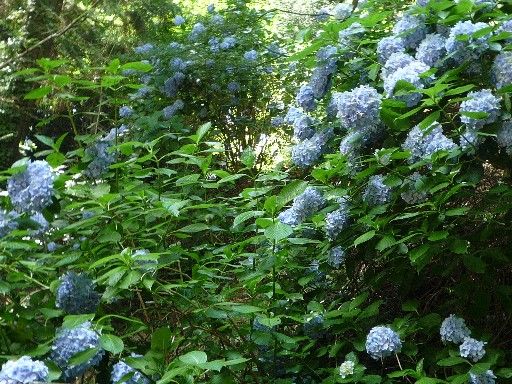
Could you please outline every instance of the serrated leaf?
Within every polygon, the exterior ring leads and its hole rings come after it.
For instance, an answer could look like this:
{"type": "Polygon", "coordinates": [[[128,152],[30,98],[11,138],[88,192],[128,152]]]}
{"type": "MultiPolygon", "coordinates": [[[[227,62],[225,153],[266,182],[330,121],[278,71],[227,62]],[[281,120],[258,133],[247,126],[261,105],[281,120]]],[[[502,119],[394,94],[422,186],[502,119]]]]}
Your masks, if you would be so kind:
{"type": "Polygon", "coordinates": [[[293,234],[293,230],[291,226],[277,221],[267,227],[264,232],[264,236],[268,239],[272,241],[278,242],[288,237],[293,234]]]}
{"type": "Polygon", "coordinates": [[[368,241],[374,237],[376,233],[374,230],[372,230],[365,233],[354,240],[353,245],[355,247],[357,247],[359,245],[368,241]]]}
{"type": "Polygon", "coordinates": [[[207,362],[207,356],[205,352],[201,351],[191,351],[184,355],[180,356],[179,355],[179,360],[185,364],[190,365],[198,365],[203,364],[207,362]]]}
{"type": "Polygon", "coordinates": [[[467,360],[461,357],[457,356],[452,356],[454,357],[450,357],[443,359],[439,360],[437,363],[437,365],[444,367],[449,367],[464,363],[469,363],[467,360]]]}
{"type": "Polygon", "coordinates": [[[100,337],[100,344],[103,349],[110,352],[114,354],[118,354],[122,352],[124,348],[124,343],[122,339],[117,336],[110,334],[102,334],[100,337]]]}

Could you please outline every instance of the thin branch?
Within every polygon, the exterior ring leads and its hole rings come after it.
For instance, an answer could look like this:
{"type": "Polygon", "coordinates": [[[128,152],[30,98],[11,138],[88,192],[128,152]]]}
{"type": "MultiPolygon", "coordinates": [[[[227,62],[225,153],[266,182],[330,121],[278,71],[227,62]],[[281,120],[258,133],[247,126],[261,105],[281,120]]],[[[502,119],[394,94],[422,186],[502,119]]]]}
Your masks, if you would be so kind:
{"type": "Polygon", "coordinates": [[[41,40],[25,50],[15,57],[3,63],[0,63],[0,69],[2,69],[17,61],[21,58],[25,56],[32,51],[45,43],[60,36],[64,34],[73,27],[77,24],[85,19],[88,14],[101,0],[95,0],[90,6],[90,8],[70,22],[69,24],[60,30],[51,34],[42,40],[41,40]]]}

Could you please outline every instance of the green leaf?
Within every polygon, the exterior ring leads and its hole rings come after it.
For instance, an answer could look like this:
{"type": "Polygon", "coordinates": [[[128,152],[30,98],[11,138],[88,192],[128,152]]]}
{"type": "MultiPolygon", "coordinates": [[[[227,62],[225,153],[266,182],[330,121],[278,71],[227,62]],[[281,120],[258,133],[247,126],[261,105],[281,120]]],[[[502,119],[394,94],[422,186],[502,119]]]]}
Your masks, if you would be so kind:
{"type": "Polygon", "coordinates": [[[272,241],[278,242],[288,237],[293,233],[293,229],[290,225],[284,224],[278,221],[277,221],[265,229],[264,236],[268,239],[272,241]]]}
{"type": "Polygon", "coordinates": [[[74,328],[84,323],[92,320],[95,316],[95,314],[83,314],[79,315],[69,315],[64,318],[62,326],[69,329],[74,328]]]}
{"type": "Polygon", "coordinates": [[[147,72],[151,71],[153,67],[150,64],[141,62],[140,61],[138,62],[130,62],[122,65],[120,68],[121,71],[128,70],[133,70],[143,72],[147,72]]]}
{"type": "Polygon", "coordinates": [[[176,231],[187,233],[195,233],[203,231],[210,229],[210,226],[207,225],[202,223],[195,223],[186,226],[176,231]]]}
{"type": "Polygon", "coordinates": [[[433,232],[428,238],[428,240],[433,241],[438,241],[446,238],[450,234],[446,231],[435,231],[437,232],[433,232]]]}
{"type": "Polygon", "coordinates": [[[438,360],[437,365],[444,367],[449,367],[464,363],[470,364],[469,363],[466,359],[458,356],[452,356],[454,357],[449,357],[444,359],[438,360]]]}
{"type": "Polygon", "coordinates": [[[122,352],[124,348],[124,344],[122,339],[114,335],[110,334],[102,334],[100,337],[100,343],[102,348],[114,354],[118,354],[122,352]]]}
{"type": "Polygon", "coordinates": [[[216,360],[204,363],[205,364],[199,364],[199,367],[203,369],[218,371],[221,371],[222,368],[227,366],[236,365],[243,363],[249,360],[250,359],[244,358],[236,358],[238,359],[227,360],[227,361],[223,359],[216,360]]]}
{"type": "Polygon", "coordinates": [[[179,360],[185,364],[190,365],[198,365],[203,364],[207,362],[207,356],[205,352],[201,351],[191,351],[184,355],[179,356],[179,360]]]}
{"type": "Polygon", "coordinates": [[[202,139],[211,128],[211,122],[208,122],[208,123],[201,125],[196,132],[196,134],[191,137],[196,143],[197,144],[199,144],[200,143],[202,139]]]}
{"type": "Polygon", "coordinates": [[[71,366],[82,364],[90,360],[98,353],[100,349],[98,348],[89,348],[76,354],[68,361],[68,365],[71,366]]]}
{"type": "Polygon", "coordinates": [[[233,222],[233,227],[235,227],[251,218],[255,217],[259,217],[265,213],[262,211],[248,211],[246,212],[240,213],[240,214],[236,216],[233,222]]]}
{"type": "Polygon", "coordinates": [[[374,237],[376,233],[374,230],[372,230],[365,233],[354,240],[353,245],[355,247],[357,247],[359,245],[368,241],[374,237]]]}
{"type": "Polygon", "coordinates": [[[52,87],[48,86],[44,86],[46,87],[41,87],[33,90],[28,93],[24,96],[24,99],[29,100],[41,99],[47,95],[52,91],[52,87]]]}

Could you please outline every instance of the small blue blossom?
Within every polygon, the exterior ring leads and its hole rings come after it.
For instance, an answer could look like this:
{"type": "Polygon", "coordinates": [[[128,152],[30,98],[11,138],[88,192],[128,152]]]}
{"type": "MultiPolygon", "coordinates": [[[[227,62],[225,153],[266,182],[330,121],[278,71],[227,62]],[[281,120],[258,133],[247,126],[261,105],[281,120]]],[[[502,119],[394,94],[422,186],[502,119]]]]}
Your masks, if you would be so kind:
{"type": "Polygon", "coordinates": [[[358,40],[364,36],[365,32],[365,28],[358,22],[354,22],[348,27],[340,31],[338,36],[339,40],[339,46],[341,50],[346,51],[355,50],[355,44],[358,40]]]}
{"type": "Polygon", "coordinates": [[[325,228],[327,235],[328,239],[331,241],[335,240],[338,235],[345,229],[347,228],[350,222],[350,217],[348,205],[348,197],[343,197],[338,200],[339,206],[337,209],[327,214],[325,219],[326,223],[325,228]]]}
{"type": "Polygon", "coordinates": [[[144,98],[149,95],[152,91],[152,88],[148,86],[142,86],[134,93],[130,94],[130,99],[133,100],[139,100],[144,98]]]}
{"type": "Polygon", "coordinates": [[[210,20],[212,24],[219,26],[224,24],[224,20],[223,16],[219,15],[220,14],[216,14],[212,16],[211,20],[210,20]]]}
{"type": "Polygon", "coordinates": [[[48,252],[53,252],[57,250],[59,246],[58,245],[58,244],[52,241],[48,243],[46,249],[47,247],[48,252]]]}
{"type": "Polygon", "coordinates": [[[315,134],[314,123],[313,119],[309,116],[305,114],[301,113],[293,122],[293,126],[294,132],[293,134],[295,138],[301,141],[309,139],[315,134]]]}
{"type": "Polygon", "coordinates": [[[293,201],[292,207],[282,212],[278,218],[282,223],[292,225],[297,225],[310,217],[324,207],[326,200],[316,188],[312,187],[307,187],[305,191],[300,195],[296,197],[293,201]]]}
{"type": "Polygon", "coordinates": [[[3,364],[0,373],[0,383],[5,384],[31,384],[35,382],[48,382],[49,376],[49,368],[41,361],[33,360],[28,356],[23,356],[14,361],[10,360],[3,364]]]}
{"type": "Polygon", "coordinates": [[[42,236],[45,232],[47,232],[50,227],[50,224],[43,215],[42,213],[38,212],[36,212],[30,216],[30,220],[34,223],[36,228],[29,231],[30,235],[34,237],[42,236]]]}
{"type": "Polygon", "coordinates": [[[78,326],[70,329],[62,328],[58,330],[53,344],[51,350],[50,359],[60,368],[63,373],[64,380],[70,380],[83,374],[90,368],[99,364],[105,351],[100,348],[100,337],[98,333],[91,329],[91,322],[85,322],[78,326]],[[79,353],[94,348],[97,352],[87,361],[77,365],[71,365],[69,362],[72,357],[79,353]]]}
{"type": "Polygon", "coordinates": [[[258,53],[257,51],[253,49],[254,50],[246,51],[244,54],[244,59],[248,61],[253,62],[257,60],[258,58],[258,53]]]}
{"type": "Polygon", "coordinates": [[[134,112],[132,108],[128,106],[123,106],[119,108],[119,117],[121,118],[125,118],[130,117],[133,113],[134,112]]]}
{"type": "Polygon", "coordinates": [[[372,328],[367,336],[366,343],[366,351],[373,359],[378,360],[395,354],[401,351],[402,344],[399,335],[389,327],[379,326],[372,328]]]}
{"type": "Polygon", "coordinates": [[[233,36],[227,36],[229,37],[225,37],[218,47],[223,50],[227,50],[232,48],[236,46],[237,42],[237,39],[233,36]]]}
{"type": "Polygon", "coordinates": [[[385,79],[395,72],[399,69],[407,66],[415,61],[414,57],[406,53],[401,52],[397,52],[390,55],[382,67],[381,72],[381,79],[385,79]]]}
{"type": "Polygon", "coordinates": [[[447,342],[452,342],[456,344],[461,344],[465,338],[470,336],[471,333],[469,329],[466,325],[464,319],[454,316],[456,315],[451,314],[450,316],[444,319],[441,325],[440,330],[441,340],[446,343],[447,342]]]}
{"type": "Polygon", "coordinates": [[[303,325],[304,334],[312,339],[318,339],[322,337],[324,333],[324,319],[322,315],[315,315],[310,319],[306,321],[303,325]]]}
{"type": "Polygon", "coordinates": [[[313,93],[314,98],[319,99],[325,96],[329,89],[331,84],[331,79],[332,75],[336,72],[337,68],[336,61],[332,60],[331,62],[319,66],[314,69],[308,85],[311,89],[313,93]]]}
{"type": "Polygon", "coordinates": [[[84,175],[88,177],[93,179],[97,179],[101,177],[108,169],[110,165],[114,163],[115,157],[113,153],[109,150],[113,144],[111,142],[103,140],[99,140],[93,145],[86,148],[85,153],[92,161],[88,164],[87,168],[83,171],[84,175]]]}
{"type": "Polygon", "coordinates": [[[236,93],[240,92],[241,88],[241,84],[236,81],[232,81],[228,83],[227,88],[230,93],[236,93]]]}
{"type": "Polygon", "coordinates": [[[315,19],[318,21],[325,21],[330,17],[330,13],[328,9],[324,7],[322,7],[319,11],[318,9],[316,16],[315,14],[315,19]]]}
{"type": "Polygon", "coordinates": [[[185,104],[184,103],[181,99],[177,99],[173,104],[166,107],[162,109],[164,119],[168,120],[169,119],[174,116],[177,112],[183,109],[185,104]]]}
{"type": "Polygon", "coordinates": [[[425,38],[420,44],[415,55],[416,59],[431,67],[439,67],[443,64],[441,61],[446,55],[446,50],[445,46],[446,42],[446,38],[439,34],[428,34],[425,38]]]}
{"type": "Polygon", "coordinates": [[[18,224],[16,220],[17,219],[19,215],[17,212],[13,211],[8,212],[8,211],[0,209],[0,238],[1,238],[7,235],[12,231],[18,228],[18,224]]]}
{"type": "Polygon", "coordinates": [[[418,92],[414,92],[403,95],[394,95],[396,85],[400,80],[405,81],[417,88],[420,89],[424,88],[425,81],[419,76],[431,68],[424,63],[417,61],[415,61],[404,67],[397,70],[384,79],[384,88],[387,97],[391,97],[405,102],[408,107],[412,107],[418,104],[422,98],[422,94],[418,92]]]}
{"type": "Polygon", "coordinates": [[[189,39],[192,40],[196,40],[206,31],[206,27],[201,23],[199,22],[195,24],[194,25],[189,35],[189,39]]]}
{"type": "Polygon", "coordinates": [[[316,106],[315,95],[311,86],[307,85],[302,85],[299,90],[298,95],[297,93],[296,100],[297,104],[301,107],[306,111],[310,111],[314,110],[316,106]]]}
{"type": "MultiPolygon", "coordinates": [[[[119,361],[119,362],[113,365],[111,373],[111,380],[112,384],[149,384],[152,382],[137,370],[131,367],[123,361],[119,361]],[[129,379],[120,381],[122,378],[129,375],[131,375],[129,379]]],[[[138,355],[132,354],[132,357],[141,357],[138,355]]]]}
{"type": "Polygon", "coordinates": [[[182,59],[178,57],[177,58],[173,58],[170,63],[171,67],[174,71],[181,72],[185,71],[188,65],[188,63],[182,59]]]}
{"type": "Polygon", "coordinates": [[[271,118],[271,126],[276,127],[282,126],[284,123],[284,118],[281,116],[275,116],[271,118]]]}
{"type": "Polygon", "coordinates": [[[291,155],[292,162],[297,166],[303,168],[309,167],[315,164],[324,152],[328,141],[332,136],[332,130],[326,130],[321,132],[315,133],[312,137],[298,143],[292,148],[291,155]]]}
{"type": "Polygon", "coordinates": [[[433,122],[427,129],[423,130],[418,126],[412,128],[402,146],[403,149],[411,151],[411,156],[408,161],[411,163],[430,158],[435,152],[442,150],[450,150],[455,148],[456,144],[450,139],[443,134],[442,126],[437,122],[433,122]]]}
{"type": "Polygon", "coordinates": [[[165,80],[163,88],[164,92],[168,97],[172,98],[176,96],[179,90],[183,84],[185,80],[186,76],[181,72],[176,72],[173,76],[165,80]]]}
{"type": "Polygon", "coordinates": [[[425,202],[428,196],[428,193],[424,191],[418,191],[417,185],[422,183],[424,177],[417,172],[415,172],[404,181],[403,186],[405,190],[401,195],[402,199],[409,205],[414,205],[419,204],[425,202]]]}
{"type": "Polygon", "coordinates": [[[467,358],[474,362],[476,362],[483,358],[485,351],[484,347],[486,342],[476,340],[470,337],[465,337],[462,343],[459,348],[461,357],[467,358]]]}
{"type": "Polygon", "coordinates": [[[332,61],[334,58],[334,61],[338,50],[335,46],[329,45],[326,46],[319,49],[316,55],[317,61],[320,63],[328,63],[332,61]]]}
{"type": "Polygon", "coordinates": [[[378,42],[377,47],[377,55],[380,63],[385,63],[389,59],[392,54],[399,53],[405,53],[405,47],[402,38],[395,36],[389,36],[383,38],[378,42]]]}
{"type": "MultiPolygon", "coordinates": [[[[512,19],[504,21],[501,25],[500,25],[496,31],[497,34],[506,32],[507,33],[512,34],[512,19]]],[[[511,43],[512,41],[512,35],[505,40],[506,43],[511,43]]]]}
{"type": "Polygon", "coordinates": [[[176,26],[180,26],[184,24],[186,22],[185,18],[180,15],[178,15],[174,17],[173,22],[176,26]]]}
{"type": "Polygon", "coordinates": [[[169,44],[169,48],[173,50],[175,50],[184,49],[184,45],[178,42],[172,42],[169,44]]]}
{"type": "Polygon", "coordinates": [[[508,120],[508,121],[503,122],[500,128],[497,133],[497,137],[496,138],[499,146],[505,148],[506,151],[509,156],[512,156],[512,121],[508,120]]]}
{"type": "Polygon", "coordinates": [[[498,90],[506,86],[512,85],[512,52],[508,51],[505,51],[496,56],[492,68],[492,78],[495,85],[498,90]]]}
{"type": "Polygon", "coordinates": [[[208,14],[209,13],[213,13],[215,10],[215,6],[212,2],[212,4],[209,4],[207,7],[208,14]]]}
{"type": "Polygon", "coordinates": [[[100,294],[95,291],[95,286],[92,280],[87,276],[83,274],[77,274],[74,272],[68,272],[60,277],[60,283],[56,293],[56,307],[62,309],[69,314],[81,314],[94,313],[99,305],[100,299],[100,294]]]}
{"type": "Polygon", "coordinates": [[[370,206],[377,206],[381,205],[386,204],[391,201],[391,187],[384,184],[384,175],[374,175],[370,177],[367,186],[362,197],[364,202],[365,202],[370,206]]]}
{"type": "Polygon", "coordinates": [[[446,51],[457,64],[467,61],[474,62],[489,48],[489,38],[491,37],[491,33],[475,38],[472,35],[480,30],[488,27],[487,23],[478,22],[473,24],[471,21],[459,21],[456,25],[451,28],[450,32],[445,44],[446,51]],[[465,36],[469,37],[467,39],[459,40],[459,38],[465,36]]]}
{"type": "Polygon", "coordinates": [[[358,130],[377,125],[380,121],[380,114],[381,100],[382,96],[374,88],[364,85],[362,85],[350,91],[341,93],[337,96],[338,110],[338,117],[340,118],[342,126],[346,128],[358,130]]]}
{"type": "Polygon", "coordinates": [[[148,43],[144,44],[135,48],[134,47],[134,52],[138,54],[146,54],[150,52],[154,49],[154,46],[152,44],[148,43]]]}
{"type": "Polygon", "coordinates": [[[337,246],[332,248],[329,252],[328,259],[327,261],[330,266],[334,268],[338,268],[344,263],[346,255],[345,251],[341,246],[337,246]]]}
{"type": "Polygon", "coordinates": [[[425,23],[422,17],[411,15],[406,13],[395,25],[393,28],[393,34],[398,37],[402,38],[405,47],[408,48],[415,49],[418,45],[425,37],[427,33],[427,28],[425,23]]]}
{"type": "Polygon", "coordinates": [[[353,8],[352,5],[344,3],[339,3],[333,8],[332,13],[335,19],[342,21],[348,18],[352,13],[353,8]]]}
{"type": "Polygon", "coordinates": [[[476,129],[476,130],[480,129],[485,125],[490,124],[496,121],[501,112],[500,98],[493,95],[491,91],[492,90],[484,89],[479,91],[469,92],[466,100],[462,102],[460,106],[461,120],[468,128],[476,129]],[[488,116],[478,119],[464,115],[464,112],[477,113],[483,112],[488,116]]]}
{"type": "Polygon", "coordinates": [[[26,169],[22,172],[14,175],[7,181],[7,191],[13,205],[18,211],[25,212],[39,212],[51,204],[52,198],[54,191],[53,186],[55,175],[50,165],[45,160],[37,160],[28,162],[26,169]]]}
{"type": "Polygon", "coordinates": [[[303,115],[304,115],[303,111],[298,108],[291,106],[288,111],[284,118],[286,124],[292,125],[295,121],[297,119],[303,115]]]}
{"type": "Polygon", "coordinates": [[[496,376],[495,376],[493,371],[492,370],[488,370],[484,373],[480,374],[475,374],[471,372],[469,374],[469,384],[495,384],[495,382],[496,376]]]}

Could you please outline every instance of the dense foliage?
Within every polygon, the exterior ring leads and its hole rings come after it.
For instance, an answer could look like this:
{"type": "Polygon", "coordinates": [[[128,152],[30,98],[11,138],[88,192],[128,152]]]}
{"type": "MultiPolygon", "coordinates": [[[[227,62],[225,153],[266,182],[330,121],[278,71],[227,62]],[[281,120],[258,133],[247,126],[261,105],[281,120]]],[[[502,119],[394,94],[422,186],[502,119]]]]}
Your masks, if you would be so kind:
{"type": "Polygon", "coordinates": [[[20,145],[20,159],[1,173],[0,248],[0,355],[5,361],[0,371],[0,383],[62,382],[131,383],[393,383],[504,383],[512,378],[510,250],[512,122],[511,117],[512,63],[512,4],[504,0],[419,0],[411,4],[374,0],[340,3],[303,12],[306,25],[291,39],[292,24],[282,25],[283,9],[270,9],[248,1],[228,0],[197,9],[167,5],[171,13],[157,19],[130,52],[121,50],[98,66],[72,61],[66,54],[35,58],[31,66],[9,74],[9,81],[31,88],[23,98],[37,104],[39,122],[20,145]]]}

